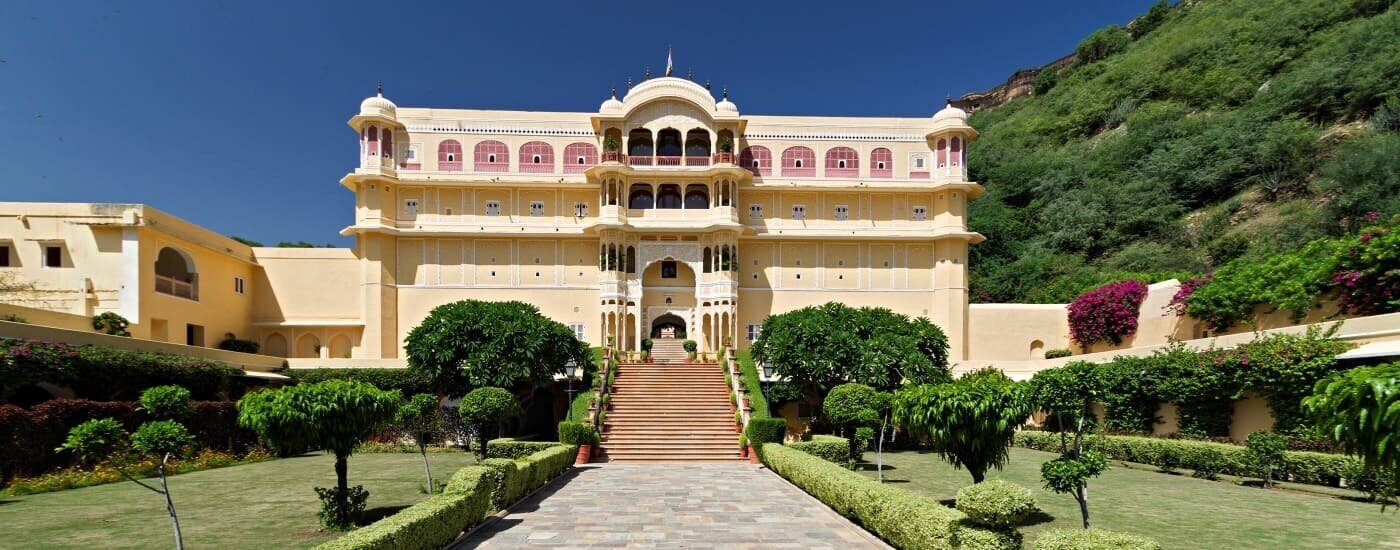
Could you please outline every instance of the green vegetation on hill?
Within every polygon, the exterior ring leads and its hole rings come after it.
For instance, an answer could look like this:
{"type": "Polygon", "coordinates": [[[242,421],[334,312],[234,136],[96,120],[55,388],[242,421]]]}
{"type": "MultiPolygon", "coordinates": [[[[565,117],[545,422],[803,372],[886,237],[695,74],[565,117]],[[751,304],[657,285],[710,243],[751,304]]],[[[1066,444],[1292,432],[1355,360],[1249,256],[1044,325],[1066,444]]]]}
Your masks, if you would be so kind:
{"type": "Polygon", "coordinates": [[[1037,95],[973,114],[972,123],[982,134],[969,151],[972,177],[987,187],[987,194],[972,203],[969,224],[989,240],[972,248],[974,301],[1066,302],[1088,288],[1123,278],[1159,279],[1208,272],[1236,258],[1258,259],[1297,249],[1313,239],[1356,229],[1373,210],[1388,218],[1400,208],[1400,18],[1393,0],[1198,0],[1156,9],[1149,27],[1098,31],[1078,49],[1093,58],[1036,81],[1037,95]]]}

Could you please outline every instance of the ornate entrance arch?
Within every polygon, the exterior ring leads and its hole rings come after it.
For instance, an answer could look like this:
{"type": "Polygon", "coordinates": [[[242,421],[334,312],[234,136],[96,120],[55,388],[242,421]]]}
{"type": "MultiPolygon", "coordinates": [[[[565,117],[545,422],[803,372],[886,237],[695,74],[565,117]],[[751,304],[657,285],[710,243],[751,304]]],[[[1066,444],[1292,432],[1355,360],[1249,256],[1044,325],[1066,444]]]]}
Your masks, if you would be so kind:
{"type": "Polygon", "coordinates": [[[688,336],[687,328],[688,324],[686,320],[681,316],[671,312],[668,312],[658,316],[651,321],[650,338],[657,338],[666,337],[685,338],[688,336]]]}

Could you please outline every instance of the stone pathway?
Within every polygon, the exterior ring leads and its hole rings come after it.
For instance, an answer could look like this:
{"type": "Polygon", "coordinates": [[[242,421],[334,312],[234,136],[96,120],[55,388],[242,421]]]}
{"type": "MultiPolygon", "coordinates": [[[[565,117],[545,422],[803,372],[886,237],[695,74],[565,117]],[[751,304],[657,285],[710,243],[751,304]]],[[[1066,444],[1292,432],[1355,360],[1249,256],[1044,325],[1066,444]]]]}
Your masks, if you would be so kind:
{"type": "Polygon", "coordinates": [[[534,495],[519,502],[502,518],[492,521],[449,547],[454,549],[540,547],[563,548],[593,547],[666,548],[888,548],[881,541],[830,510],[818,501],[767,470],[748,464],[612,464],[576,467],[534,495]]]}

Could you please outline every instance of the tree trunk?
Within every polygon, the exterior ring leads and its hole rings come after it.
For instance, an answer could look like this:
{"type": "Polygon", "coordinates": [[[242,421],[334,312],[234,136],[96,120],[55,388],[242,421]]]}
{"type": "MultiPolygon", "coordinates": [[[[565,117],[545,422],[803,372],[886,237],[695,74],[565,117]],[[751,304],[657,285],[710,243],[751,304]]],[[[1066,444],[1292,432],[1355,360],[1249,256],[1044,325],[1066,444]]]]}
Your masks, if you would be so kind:
{"type": "Polygon", "coordinates": [[[420,453],[422,457],[425,474],[427,481],[427,493],[432,495],[435,491],[435,487],[432,478],[426,451],[426,445],[420,442],[420,453]]]}
{"type": "Polygon", "coordinates": [[[165,467],[170,457],[167,453],[158,468],[162,492],[166,502],[167,510],[171,520],[175,539],[175,544],[176,550],[184,550],[182,535],[178,519],[166,478],[165,467]]]}
{"type": "Polygon", "coordinates": [[[973,479],[974,484],[978,484],[984,481],[985,476],[983,471],[970,468],[969,467],[969,471],[973,479]]]}
{"type": "Polygon", "coordinates": [[[882,457],[883,441],[886,425],[887,417],[882,418],[881,428],[877,442],[877,482],[883,483],[883,466],[882,457]]]}
{"type": "Polygon", "coordinates": [[[1090,518],[1087,503],[1087,483],[1079,483],[1075,496],[1080,507],[1084,529],[1090,529],[1090,518]]]}
{"type": "Polygon", "coordinates": [[[337,476],[337,487],[342,495],[347,495],[348,491],[348,455],[343,455],[337,452],[336,457],[335,468],[337,476]]]}

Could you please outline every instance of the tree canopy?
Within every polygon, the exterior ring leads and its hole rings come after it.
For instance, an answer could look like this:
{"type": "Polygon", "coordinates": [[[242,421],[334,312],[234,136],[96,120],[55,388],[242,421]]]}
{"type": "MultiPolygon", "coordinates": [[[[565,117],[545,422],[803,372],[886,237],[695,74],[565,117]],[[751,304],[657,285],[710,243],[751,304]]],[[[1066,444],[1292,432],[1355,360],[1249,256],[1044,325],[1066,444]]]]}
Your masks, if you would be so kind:
{"type": "Polygon", "coordinates": [[[988,468],[1000,468],[1005,464],[1016,429],[1026,421],[1032,409],[1022,384],[1012,381],[999,371],[991,367],[965,374],[954,382],[934,385],[925,384],[905,386],[896,392],[893,402],[893,419],[895,424],[909,430],[916,437],[927,437],[939,456],[957,468],[967,468],[975,483],[981,483],[988,468]]]}
{"type": "Polygon", "coordinates": [[[1341,443],[1348,452],[1360,457],[1368,470],[1378,473],[1387,471],[1392,477],[1390,488],[1400,488],[1400,363],[1392,363],[1377,366],[1358,368],[1335,374],[1316,383],[1313,395],[1303,399],[1303,407],[1321,435],[1341,443]]]}
{"type": "Polygon", "coordinates": [[[487,387],[473,390],[461,399],[459,406],[459,414],[463,424],[468,425],[479,440],[478,457],[482,459],[486,458],[486,444],[489,432],[509,420],[521,414],[519,402],[513,394],[507,390],[496,387],[487,387]]]}
{"type": "Polygon", "coordinates": [[[556,374],[562,374],[570,359],[582,368],[590,368],[591,355],[587,345],[576,338],[567,326],[543,316],[535,306],[519,301],[494,302],[465,300],[438,306],[406,337],[405,345],[409,368],[429,377],[435,390],[447,395],[463,395],[472,389],[489,386],[511,388],[524,383],[536,388],[551,383],[556,374]]]}
{"type": "Polygon", "coordinates": [[[852,464],[861,457],[858,456],[861,442],[856,433],[858,428],[878,426],[885,410],[889,407],[888,396],[864,384],[849,383],[836,386],[824,398],[822,410],[829,422],[842,431],[842,435],[847,438],[849,443],[848,462],[852,464]]]}
{"type": "Polygon", "coordinates": [[[913,319],[884,308],[866,307],[856,309],[834,301],[820,306],[813,306],[767,317],[752,348],[753,359],[771,364],[776,375],[800,384],[810,393],[823,396],[830,388],[845,382],[864,384],[880,390],[891,390],[905,383],[936,383],[949,380],[947,338],[941,329],[924,317],[913,319]]]}

